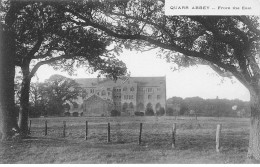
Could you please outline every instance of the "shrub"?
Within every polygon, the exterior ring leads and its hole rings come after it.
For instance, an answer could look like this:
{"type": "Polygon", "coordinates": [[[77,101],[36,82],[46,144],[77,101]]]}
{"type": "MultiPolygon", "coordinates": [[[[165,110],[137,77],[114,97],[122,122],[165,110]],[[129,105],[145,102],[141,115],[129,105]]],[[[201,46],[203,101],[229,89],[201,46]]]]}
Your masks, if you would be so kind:
{"type": "Polygon", "coordinates": [[[159,116],[163,116],[165,114],[165,110],[162,106],[157,112],[156,110],[156,115],[159,116]]]}
{"type": "Polygon", "coordinates": [[[147,108],[145,112],[145,115],[148,116],[154,116],[154,112],[153,109],[149,108],[147,108]]]}
{"type": "Polygon", "coordinates": [[[167,116],[173,116],[174,110],[171,108],[167,108],[166,113],[167,116]]]}
{"type": "Polygon", "coordinates": [[[74,117],[78,117],[78,112],[73,112],[72,115],[74,117]]]}
{"type": "Polygon", "coordinates": [[[120,116],[121,114],[121,112],[117,110],[113,110],[111,111],[111,115],[112,117],[116,116],[120,116]]]}
{"type": "Polygon", "coordinates": [[[139,111],[137,111],[133,114],[135,114],[135,116],[144,116],[144,113],[139,111]]]}

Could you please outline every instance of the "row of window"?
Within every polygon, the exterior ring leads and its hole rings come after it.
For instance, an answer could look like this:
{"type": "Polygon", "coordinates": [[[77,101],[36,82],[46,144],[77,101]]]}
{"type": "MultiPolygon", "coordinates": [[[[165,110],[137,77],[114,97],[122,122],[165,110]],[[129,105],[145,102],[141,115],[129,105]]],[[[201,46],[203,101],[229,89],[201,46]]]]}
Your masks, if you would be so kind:
{"type": "MultiPolygon", "coordinates": [[[[125,100],[130,99],[134,99],[134,96],[132,95],[124,95],[124,98],[125,100]]],[[[148,95],[147,97],[148,99],[152,99],[153,97],[153,95],[148,95]]],[[[156,96],[157,100],[161,99],[161,95],[158,95],[156,96]]],[[[143,96],[139,96],[139,98],[143,98],[143,96]]],[[[120,97],[121,97],[121,96],[120,95],[120,97]]]]}
{"type": "MultiPolygon", "coordinates": [[[[146,92],[151,93],[155,90],[152,88],[145,88],[147,89],[143,88],[139,88],[138,90],[142,92],[146,92]]],[[[102,96],[106,95],[106,91],[104,89],[101,93],[102,96]]],[[[90,93],[92,93],[92,94],[96,91],[93,89],[94,88],[90,89],[90,93]]],[[[114,89],[115,92],[121,92],[121,89],[114,89]]],[[[133,86],[132,88],[131,86],[130,91],[134,91],[135,90],[133,86]]],[[[125,87],[124,86],[123,91],[127,91],[127,87],[125,87]]],[[[157,91],[160,92],[161,90],[161,88],[157,88],[157,91]]],[[[109,91],[112,89],[108,88],[106,89],[109,91]]],[[[108,92],[108,95],[110,95],[110,92],[108,92]]],[[[99,95],[99,91],[97,94],[99,95]]]]}
{"type": "MultiPolygon", "coordinates": [[[[138,90],[142,92],[152,92],[155,90],[152,88],[139,88],[138,90]]],[[[130,91],[134,91],[135,90],[133,86],[132,88],[131,86],[130,91]]],[[[156,88],[156,89],[159,93],[161,90],[161,88],[156,88]]],[[[125,87],[124,86],[123,91],[127,91],[127,87],[125,87]]]]}
{"type": "Polygon", "coordinates": [[[113,90],[116,92],[121,92],[121,89],[117,89],[119,88],[113,90]]]}
{"type": "MultiPolygon", "coordinates": [[[[139,88],[138,90],[141,92],[150,92],[148,93],[154,92],[155,89],[151,88],[139,88]]],[[[161,90],[161,88],[156,88],[157,92],[160,92],[161,90]]]]}
{"type": "Polygon", "coordinates": [[[134,96],[132,95],[124,95],[124,98],[125,100],[130,99],[134,99],[134,96]]]}
{"type": "MultiPolygon", "coordinates": [[[[131,86],[130,91],[134,91],[135,90],[133,86],[132,88],[131,86]]],[[[125,87],[124,86],[123,91],[127,91],[127,87],[125,87]]]]}
{"type": "Polygon", "coordinates": [[[121,96],[114,96],[114,98],[121,99],[121,96]]]}
{"type": "MultiPolygon", "coordinates": [[[[93,93],[91,94],[95,93],[95,89],[93,88],[91,88],[90,91],[90,93],[93,93]]],[[[102,92],[102,95],[105,95],[106,93],[106,91],[104,89],[102,92]]],[[[111,88],[107,88],[107,91],[112,91],[111,90],[111,88]]],[[[87,90],[83,90],[84,94],[86,91],[87,90]]],[[[108,92],[108,93],[109,93],[110,92],[108,92]]]]}
{"type": "MultiPolygon", "coordinates": [[[[138,91],[145,92],[152,92],[155,90],[152,88],[139,88],[138,91]]],[[[115,92],[121,92],[121,89],[119,88],[114,89],[115,92]]],[[[90,89],[90,93],[94,93],[96,91],[93,89],[94,88],[90,89]]],[[[131,86],[130,91],[135,91],[135,89],[136,88],[132,87],[131,86]]],[[[127,91],[128,90],[126,86],[125,88],[124,86],[123,91],[127,91]]],[[[161,88],[156,88],[156,89],[159,93],[161,90],[161,88]]],[[[111,91],[111,88],[107,88],[107,91],[111,91]]]]}

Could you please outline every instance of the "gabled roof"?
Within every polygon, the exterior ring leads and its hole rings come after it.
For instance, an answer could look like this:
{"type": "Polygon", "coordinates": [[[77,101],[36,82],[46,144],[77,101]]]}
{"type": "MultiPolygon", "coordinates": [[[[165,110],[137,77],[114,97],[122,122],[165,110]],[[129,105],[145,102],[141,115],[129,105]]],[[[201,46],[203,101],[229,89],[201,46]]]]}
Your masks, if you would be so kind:
{"type": "Polygon", "coordinates": [[[103,99],[95,94],[94,94],[91,96],[85,100],[84,99],[84,103],[86,101],[91,101],[91,100],[96,98],[97,99],[104,102],[109,103],[108,101],[103,99]]]}

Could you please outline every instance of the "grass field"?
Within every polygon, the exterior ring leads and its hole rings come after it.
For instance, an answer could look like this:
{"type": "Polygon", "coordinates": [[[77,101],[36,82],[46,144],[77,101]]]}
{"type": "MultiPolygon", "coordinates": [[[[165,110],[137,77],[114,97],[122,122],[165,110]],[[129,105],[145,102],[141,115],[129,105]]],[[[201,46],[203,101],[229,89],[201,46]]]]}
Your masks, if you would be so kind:
{"type": "Polygon", "coordinates": [[[186,163],[192,164],[201,163],[246,163],[246,158],[249,135],[249,120],[246,118],[223,118],[199,117],[198,120],[188,117],[178,117],[176,121],[174,117],[120,117],[116,118],[94,117],[74,117],[42,118],[32,119],[31,133],[32,139],[21,140],[10,142],[0,144],[0,162],[3,163],[177,163],[181,164],[186,163]],[[219,154],[215,150],[215,143],[216,125],[222,123],[221,140],[222,150],[219,154]],[[173,123],[177,123],[177,129],[176,148],[171,149],[171,129],[173,123]],[[107,144],[107,122],[111,122],[111,142],[107,144]],[[138,146],[139,128],[140,123],[143,123],[142,144],[138,146]],[[88,141],[85,140],[85,121],[88,121],[88,141]],[[44,137],[44,123],[46,119],[48,123],[48,134],[44,137]],[[63,121],[66,121],[66,138],[63,137],[63,121]]]}

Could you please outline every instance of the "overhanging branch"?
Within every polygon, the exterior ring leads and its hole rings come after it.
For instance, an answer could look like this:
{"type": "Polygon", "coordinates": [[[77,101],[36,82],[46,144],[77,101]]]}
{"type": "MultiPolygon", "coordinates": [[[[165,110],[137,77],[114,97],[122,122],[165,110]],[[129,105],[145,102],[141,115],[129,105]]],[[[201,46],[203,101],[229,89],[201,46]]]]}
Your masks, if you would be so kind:
{"type": "Polygon", "coordinates": [[[47,60],[38,62],[33,68],[30,73],[29,78],[32,78],[35,74],[37,70],[38,70],[40,66],[54,62],[58,60],[60,60],[66,57],[67,56],[63,55],[61,56],[55,57],[47,60]]]}

